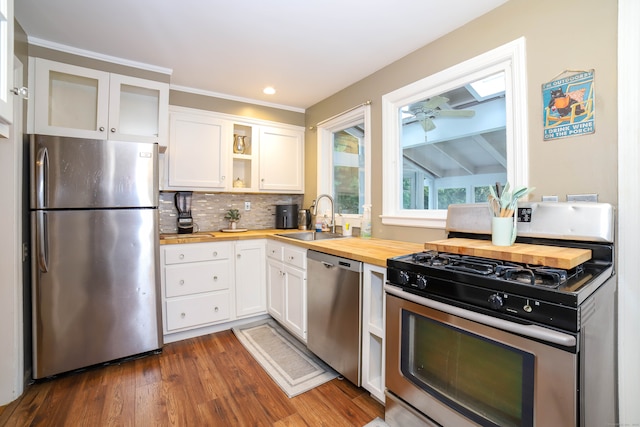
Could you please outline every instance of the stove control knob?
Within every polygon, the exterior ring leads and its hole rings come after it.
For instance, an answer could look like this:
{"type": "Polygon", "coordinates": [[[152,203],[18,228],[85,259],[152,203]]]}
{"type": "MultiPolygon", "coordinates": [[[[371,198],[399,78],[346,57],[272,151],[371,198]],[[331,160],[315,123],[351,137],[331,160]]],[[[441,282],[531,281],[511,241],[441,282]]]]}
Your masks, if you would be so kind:
{"type": "Polygon", "coordinates": [[[501,296],[497,294],[493,294],[489,296],[488,301],[491,308],[496,310],[501,308],[504,304],[503,300],[501,296]]]}
{"type": "Polygon", "coordinates": [[[418,288],[418,289],[423,290],[427,287],[427,278],[420,274],[418,274],[416,278],[416,284],[418,288]]]}
{"type": "Polygon", "coordinates": [[[405,285],[409,284],[409,276],[408,272],[404,271],[400,271],[399,275],[399,279],[400,285],[405,285]]]}

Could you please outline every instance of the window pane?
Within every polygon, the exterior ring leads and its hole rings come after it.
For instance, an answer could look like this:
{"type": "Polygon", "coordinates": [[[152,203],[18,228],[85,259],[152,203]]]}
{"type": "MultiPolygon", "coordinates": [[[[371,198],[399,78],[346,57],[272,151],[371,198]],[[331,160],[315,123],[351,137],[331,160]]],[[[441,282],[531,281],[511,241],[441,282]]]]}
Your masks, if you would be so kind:
{"type": "Polygon", "coordinates": [[[357,214],[361,213],[364,203],[364,149],[363,145],[364,129],[364,125],[360,124],[334,133],[333,144],[333,195],[335,202],[335,209],[336,213],[347,214],[357,214]]]}
{"type": "Polygon", "coordinates": [[[450,204],[460,204],[466,202],[466,188],[448,188],[444,189],[438,189],[438,209],[447,209],[450,204]]]}
{"type": "Polygon", "coordinates": [[[446,209],[450,203],[476,203],[485,202],[489,186],[499,182],[503,183],[507,181],[506,124],[506,110],[504,86],[504,73],[500,72],[443,93],[417,101],[400,108],[402,120],[401,145],[403,168],[403,209],[446,209]],[[470,86],[478,82],[490,83],[498,88],[480,94],[481,87],[476,90],[470,86]],[[425,183],[419,186],[405,182],[408,176],[414,176],[412,183],[425,183]],[[429,194],[438,195],[436,200],[429,200],[429,194]]]}

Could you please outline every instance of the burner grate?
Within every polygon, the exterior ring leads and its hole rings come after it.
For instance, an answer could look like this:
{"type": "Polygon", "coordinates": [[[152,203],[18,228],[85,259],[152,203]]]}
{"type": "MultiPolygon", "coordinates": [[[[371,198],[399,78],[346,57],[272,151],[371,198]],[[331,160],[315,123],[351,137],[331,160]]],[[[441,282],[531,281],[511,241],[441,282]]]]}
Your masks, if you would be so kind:
{"type": "Polygon", "coordinates": [[[567,282],[569,276],[566,270],[547,267],[526,266],[512,265],[506,265],[496,270],[497,277],[502,277],[506,280],[512,280],[533,286],[542,286],[550,288],[557,288],[561,285],[567,282]]]}

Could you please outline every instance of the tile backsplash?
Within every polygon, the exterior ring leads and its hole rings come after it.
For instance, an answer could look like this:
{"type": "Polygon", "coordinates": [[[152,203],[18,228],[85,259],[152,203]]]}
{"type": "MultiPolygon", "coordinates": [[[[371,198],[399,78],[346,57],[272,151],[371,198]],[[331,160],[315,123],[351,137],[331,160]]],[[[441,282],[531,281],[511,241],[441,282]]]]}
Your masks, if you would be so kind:
{"type": "MultiPolygon", "coordinates": [[[[279,204],[296,204],[302,209],[303,195],[277,194],[249,194],[227,193],[204,193],[194,192],[192,199],[192,217],[199,231],[215,231],[228,228],[228,221],[224,219],[226,212],[232,208],[238,209],[242,215],[237,228],[260,229],[270,229],[275,228],[275,206],[279,204]],[[247,201],[251,203],[251,209],[245,212],[244,208],[247,201]]],[[[159,220],[161,233],[177,233],[177,210],[175,206],[175,192],[159,192],[159,220]]]]}

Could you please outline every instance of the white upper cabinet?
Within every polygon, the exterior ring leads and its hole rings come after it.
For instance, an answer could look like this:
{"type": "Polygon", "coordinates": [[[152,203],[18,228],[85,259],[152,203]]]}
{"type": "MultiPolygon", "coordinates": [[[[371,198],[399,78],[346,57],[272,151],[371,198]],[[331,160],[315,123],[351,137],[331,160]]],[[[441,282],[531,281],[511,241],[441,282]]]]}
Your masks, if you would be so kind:
{"type": "Polygon", "coordinates": [[[301,131],[262,126],[260,130],[259,157],[259,174],[260,178],[259,189],[263,191],[284,192],[293,193],[304,192],[304,150],[303,135],[301,131]]]}
{"type": "Polygon", "coordinates": [[[13,35],[14,31],[13,0],[2,0],[0,3],[0,137],[8,138],[9,134],[9,126],[13,120],[13,96],[11,92],[13,88],[13,52],[14,40],[13,35]]]}
{"type": "Polygon", "coordinates": [[[228,142],[231,137],[231,124],[227,121],[213,116],[204,112],[200,113],[183,109],[171,110],[170,117],[170,134],[168,151],[164,154],[168,159],[168,189],[180,189],[201,191],[209,189],[214,190],[224,190],[227,184],[226,173],[228,142]]]}
{"type": "Polygon", "coordinates": [[[170,114],[170,130],[169,147],[167,153],[168,176],[166,189],[175,190],[247,192],[304,193],[304,131],[301,127],[281,124],[202,110],[172,106],[170,114]]]}
{"type": "Polygon", "coordinates": [[[166,147],[167,136],[169,84],[137,78],[36,58],[34,62],[35,66],[34,132],[43,134],[102,139],[156,142],[162,147],[166,147]]]}

